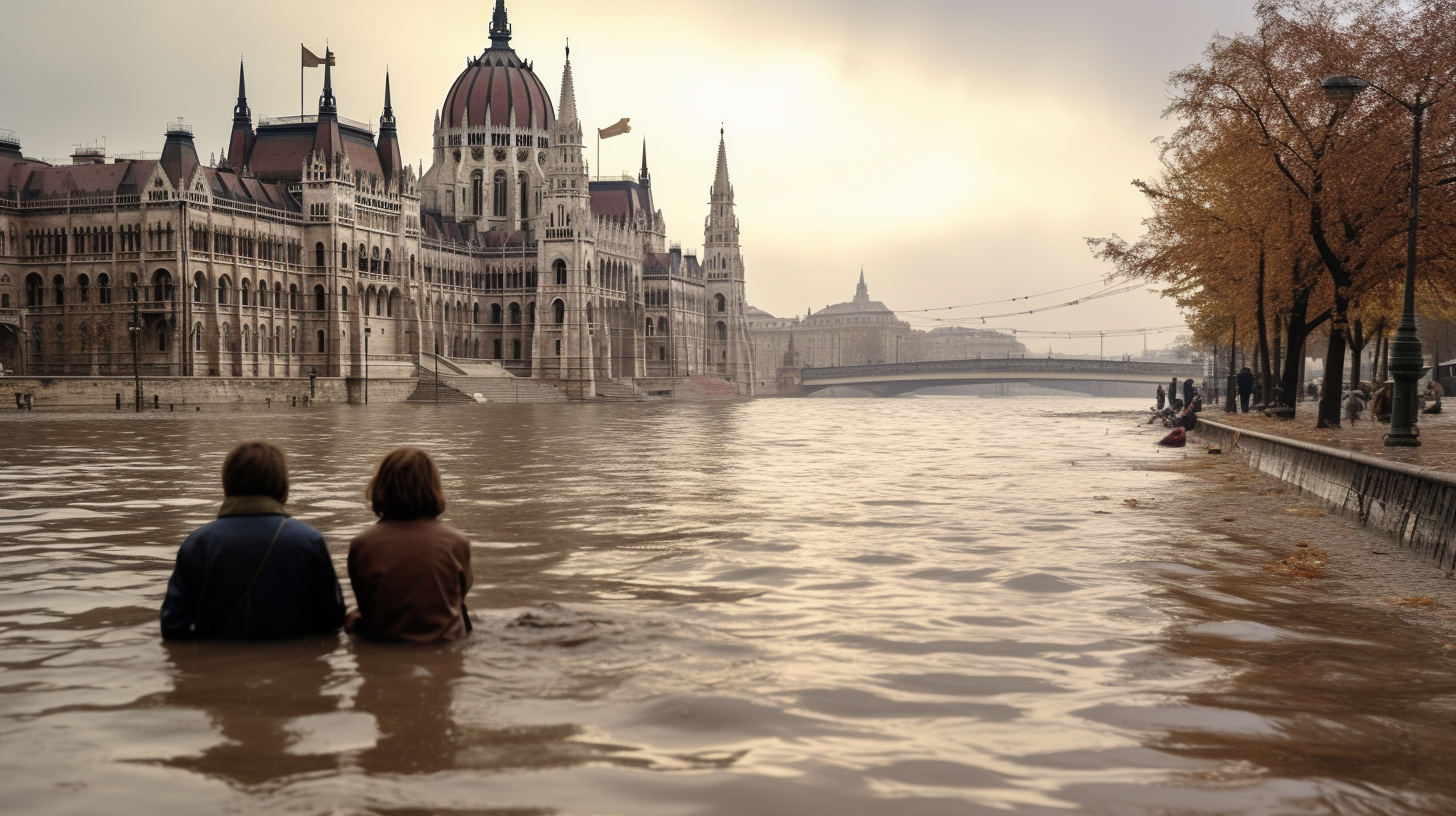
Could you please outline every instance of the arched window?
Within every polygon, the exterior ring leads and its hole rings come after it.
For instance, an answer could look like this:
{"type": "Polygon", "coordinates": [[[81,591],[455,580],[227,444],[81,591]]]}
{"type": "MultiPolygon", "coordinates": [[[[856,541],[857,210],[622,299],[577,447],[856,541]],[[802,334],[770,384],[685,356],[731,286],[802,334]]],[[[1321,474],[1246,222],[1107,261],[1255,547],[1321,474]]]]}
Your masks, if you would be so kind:
{"type": "Polygon", "coordinates": [[[321,312],[326,311],[327,307],[326,300],[326,294],[323,285],[316,285],[314,288],[315,310],[321,312]]]}
{"type": "Polygon", "coordinates": [[[299,302],[297,285],[294,284],[290,284],[289,289],[289,303],[288,308],[295,311],[299,309],[299,302]]]}
{"type": "Polygon", "coordinates": [[[370,272],[376,274],[380,273],[380,251],[377,246],[372,248],[371,253],[370,272]]]}
{"type": "Polygon", "coordinates": [[[274,287],[274,298],[273,307],[276,309],[282,307],[282,289],[281,282],[275,282],[274,287]]]}
{"type": "Polygon", "coordinates": [[[229,281],[225,276],[218,279],[217,293],[217,303],[220,305],[226,305],[229,301],[229,281]]]}
{"type": "Polygon", "coordinates": [[[87,275],[82,274],[78,276],[78,286],[79,302],[84,303],[89,303],[89,279],[87,275]]]}
{"type": "MultiPolygon", "coordinates": [[[[472,322],[475,324],[479,324],[480,310],[480,303],[474,303],[472,309],[472,322]]],[[[493,318],[499,313],[499,306],[492,304],[492,322],[498,322],[493,318]]]]}
{"type": "Polygon", "coordinates": [[[519,196],[520,205],[519,212],[519,217],[524,220],[529,216],[529,182],[527,173],[521,171],[518,178],[519,196]]]}
{"type": "Polygon", "coordinates": [[[491,313],[490,320],[491,324],[501,324],[502,320],[502,312],[500,304],[491,304],[491,313]]]}
{"type": "Polygon", "coordinates": [[[659,335],[667,336],[669,334],[668,329],[668,322],[666,317],[659,317],[657,325],[659,335]]]}
{"type": "Polygon", "coordinates": [[[720,320],[716,325],[717,333],[717,339],[720,341],[726,341],[728,338],[727,324],[720,320]]]}
{"type": "Polygon", "coordinates": [[[290,353],[297,354],[298,352],[298,331],[297,327],[292,327],[290,333],[290,353]]]}
{"type": "Polygon", "coordinates": [[[138,299],[138,292],[140,284],[138,274],[132,273],[128,275],[127,297],[129,302],[136,302],[138,299]]]}
{"type": "Polygon", "coordinates": [[[716,311],[721,313],[726,311],[726,298],[721,294],[717,294],[714,296],[716,307],[716,311]]]}
{"type": "Polygon", "coordinates": [[[32,273],[26,277],[26,298],[27,306],[32,307],[38,307],[42,305],[43,291],[43,286],[42,279],[39,274],[32,273]]]}
{"type": "Polygon", "coordinates": [[[240,350],[245,353],[250,351],[250,333],[248,325],[243,325],[240,329],[241,345],[240,350]]]}
{"type": "Polygon", "coordinates": [[[587,287],[592,285],[592,266],[589,261],[586,266],[585,273],[585,279],[587,287]]]}
{"type": "Polygon", "coordinates": [[[415,256],[411,254],[409,261],[409,276],[412,281],[415,277],[416,270],[415,267],[415,256]]]}
{"type": "Polygon", "coordinates": [[[567,272],[565,260],[559,259],[553,262],[553,269],[555,273],[555,280],[557,285],[566,285],[567,281],[567,272]]]}
{"type": "Polygon", "coordinates": [[[498,170],[494,175],[492,200],[494,216],[503,218],[506,214],[507,200],[506,177],[504,170],[498,170]]]}
{"type": "Polygon", "coordinates": [[[391,253],[390,249],[386,248],[383,255],[383,274],[387,276],[391,275],[392,268],[391,259],[391,253]]]}
{"type": "Polygon", "coordinates": [[[471,214],[478,215],[483,214],[483,182],[481,172],[477,171],[472,175],[471,184],[471,214]]]}
{"type": "Polygon", "coordinates": [[[645,336],[650,337],[654,336],[654,321],[651,317],[645,319],[645,324],[644,328],[645,336]]]}
{"type": "Polygon", "coordinates": [[[54,306],[64,306],[65,281],[63,275],[57,275],[53,278],[54,300],[54,306]]]}
{"type": "Polygon", "coordinates": [[[250,305],[250,283],[248,279],[245,278],[240,281],[239,290],[240,288],[240,296],[239,303],[244,306],[250,305]]]}
{"type": "Polygon", "coordinates": [[[368,250],[365,244],[361,243],[358,247],[357,256],[357,262],[358,270],[362,272],[368,272],[368,262],[369,264],[368,250]]]}
{"type": "Polygon", "coordinates": [[[509,306],[509,321],[511,325],[521,325],[521,311],[519,303],[513,302],[509,306]]]}
{"type": "Polygon", "coordinates": [[[321,242],[317,242],[315,248],[315,266],[321,268],[326,265],[326,252],[325,245],[321,242]]]}
{"type": "Polygon", "coordinates": [[[204,303],[205,279],[203,273],[197,272],[194,277],[193,300],[196,303],[204,303]]]}
{"type": "Polygon", "coordinates": [[[533,301],[527,304],[527,319],[530,324],[534,325],[536,321],[536,305],[533,301]]]}
{"type": "Polygon", "coordinates": [[[340,249],[340,269],[347,269],[348,267],[349,248],[347,243],[342,243],[340,249]]]}
{"type": "Polygon", "coordinates": [[[386,303],[386,317],[393,317],[393,304],[398,294],[398,290],[392,290],[386,303]]]}
{"type": "Polygon", "coordinates": [[[203,325],[199,322],[195,324],[193,329],[194,343],[194,351],[202,351],[203,347],[203,325]]]}
{"type": "Polygon", "coordinates": [[[341,311],[347,312],[349,308],[348,303],[348,291],[347,287],[341,287],[341,311]]]}
{"type": "Polygon", "coordinates": [[[558,299],[552,303],[554,322],[557,324],[563,324],[565,316],[565,305],[562,300],[558,299]]]}
{"type": "Polygon", "coordinates": [[[325,335],[323,330],[318,330],[316,333],[316,337],[317,353],[323,353],[325,349],[325,335]]]}
{"type": "Polygon", "coordinates": [[[152,282],[153,286],[153,299],[157,302],[167,302],[171,300],[173,296],[173,290],[170,272],[165,269],[157,269],[154,273],[152,282]]]}
{"type": "Polygon", "coordinates": [[[112,295],[109,274],[103,273],[97,277],[98,302],[102,304],[110,304],[112,301],[112,295]]]}

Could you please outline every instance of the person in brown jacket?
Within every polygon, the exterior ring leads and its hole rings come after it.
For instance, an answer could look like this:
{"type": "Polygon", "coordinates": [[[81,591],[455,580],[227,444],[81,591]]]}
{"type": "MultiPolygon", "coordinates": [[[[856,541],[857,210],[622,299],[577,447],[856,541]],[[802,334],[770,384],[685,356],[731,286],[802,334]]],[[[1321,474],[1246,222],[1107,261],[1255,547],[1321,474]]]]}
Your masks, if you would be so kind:
{"type": "Polygon", "coordinates": [[[352,540],[348,557],[348,573],[359,609],[347,621],[346,630],[365,638],[423,643],[459,638],[472,629],[464,599],[473,582],[469,541],[462,533],[437,520],[445,507],[440,472],[430,456],[421,449],[406,447],[391,452],[380,462],[366,493],[379,522],[352,540]]]}

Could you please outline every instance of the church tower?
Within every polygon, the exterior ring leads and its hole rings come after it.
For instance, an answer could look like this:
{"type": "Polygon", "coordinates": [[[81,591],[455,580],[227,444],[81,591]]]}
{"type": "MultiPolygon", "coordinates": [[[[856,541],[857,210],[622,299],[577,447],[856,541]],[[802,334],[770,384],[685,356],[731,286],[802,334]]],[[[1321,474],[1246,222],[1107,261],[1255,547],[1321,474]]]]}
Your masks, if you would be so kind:
{"type": "Polygon", "coordinates": [[[240,60],[238,100],[235,106],[233,124],[226,163],[236,172],[241,173],[248,163],[248,158],[255,141],[255,135],[252,125],[252,114],[246,98],[244,67],[240,60]]]}
{"type": "Polygon", "coordinates": [[[706,281],[709,361],[706,370],[727,375],[739,388],[740,393],[751,395],[754,391],[754,372],[747,325],[745,279],[739,240],[739,224],[735,214],[734,192],[730,182],[726,154],[726,139],[721,131],[715,179],[710,194],[710,212],[705,222],[705,253],[703,265],[706,281]]]}
{"type": "Polygon", "coordinates": [[[533,345],[533,376],[557,377],[563,381],[570,399],[589,399],[595,397],[594,344],[594,323],[600,316],[591,301],[595,248],[590,207],[589,177],[584,158],[581,126],[577,114],[569,49],[563,73],[558,116],[551,133],[542,209],[545,220],[544,236],[539,243],[540,295],[533,345]]]}

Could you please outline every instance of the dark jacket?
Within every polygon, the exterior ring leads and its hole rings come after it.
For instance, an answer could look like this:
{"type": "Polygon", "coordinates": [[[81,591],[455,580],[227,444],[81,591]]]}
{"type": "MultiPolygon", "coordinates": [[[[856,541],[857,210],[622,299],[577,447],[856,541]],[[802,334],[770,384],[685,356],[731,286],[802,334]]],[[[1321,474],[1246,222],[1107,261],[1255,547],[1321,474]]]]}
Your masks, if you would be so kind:
{"type": "Polygon", "coordinates": [[[1238,392],[1242,395],[1252,394],[1254,389],[1255,381],[1253,374],[1246,369],[1240,371],[1236,378],[1238,392]]]}
{"type": "Polygon", "coordinates": [[[463,534],[436,519],[422,518],[407,521],[383,519],[352,540],[348,558],[348,572],[359,609],[359,620],[351,622],[350,631],[369,639],[429,642],[462,637],[469,629],[464,597],[473,583],[469,541],[463,534]]]}
{"type": "Polygon", "coordinates": [[[266,496],[227,497],[218,514],[218,519],[197,529],[181,544],[161,612],[161,629],[165,639],[214,638],[239,639],[280,639],[332,632],[342,626],[345,610],[340,586],[321,533],[301,522],[289,519],[282,504],[266,496]]]}

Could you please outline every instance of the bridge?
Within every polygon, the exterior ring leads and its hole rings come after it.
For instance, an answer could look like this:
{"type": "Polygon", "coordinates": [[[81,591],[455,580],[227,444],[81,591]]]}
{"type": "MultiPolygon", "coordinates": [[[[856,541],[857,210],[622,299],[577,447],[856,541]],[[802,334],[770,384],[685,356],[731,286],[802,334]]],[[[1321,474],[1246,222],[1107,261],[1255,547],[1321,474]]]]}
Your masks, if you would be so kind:
{"type": "Polygon", "coordinates": [[[801,390],[805,394],[835,386],[847,386],[867,390],[879,396],[890,396],[929,387],[1005,383],[1026,383],[1045,387],[1096,393],[1098,383],[1164,385],[1174,378],[1201,381],[1204,375],[1203,365],[1050,358],[994,358],[834,367],[806,367],[800,372],[801,390]]]}

